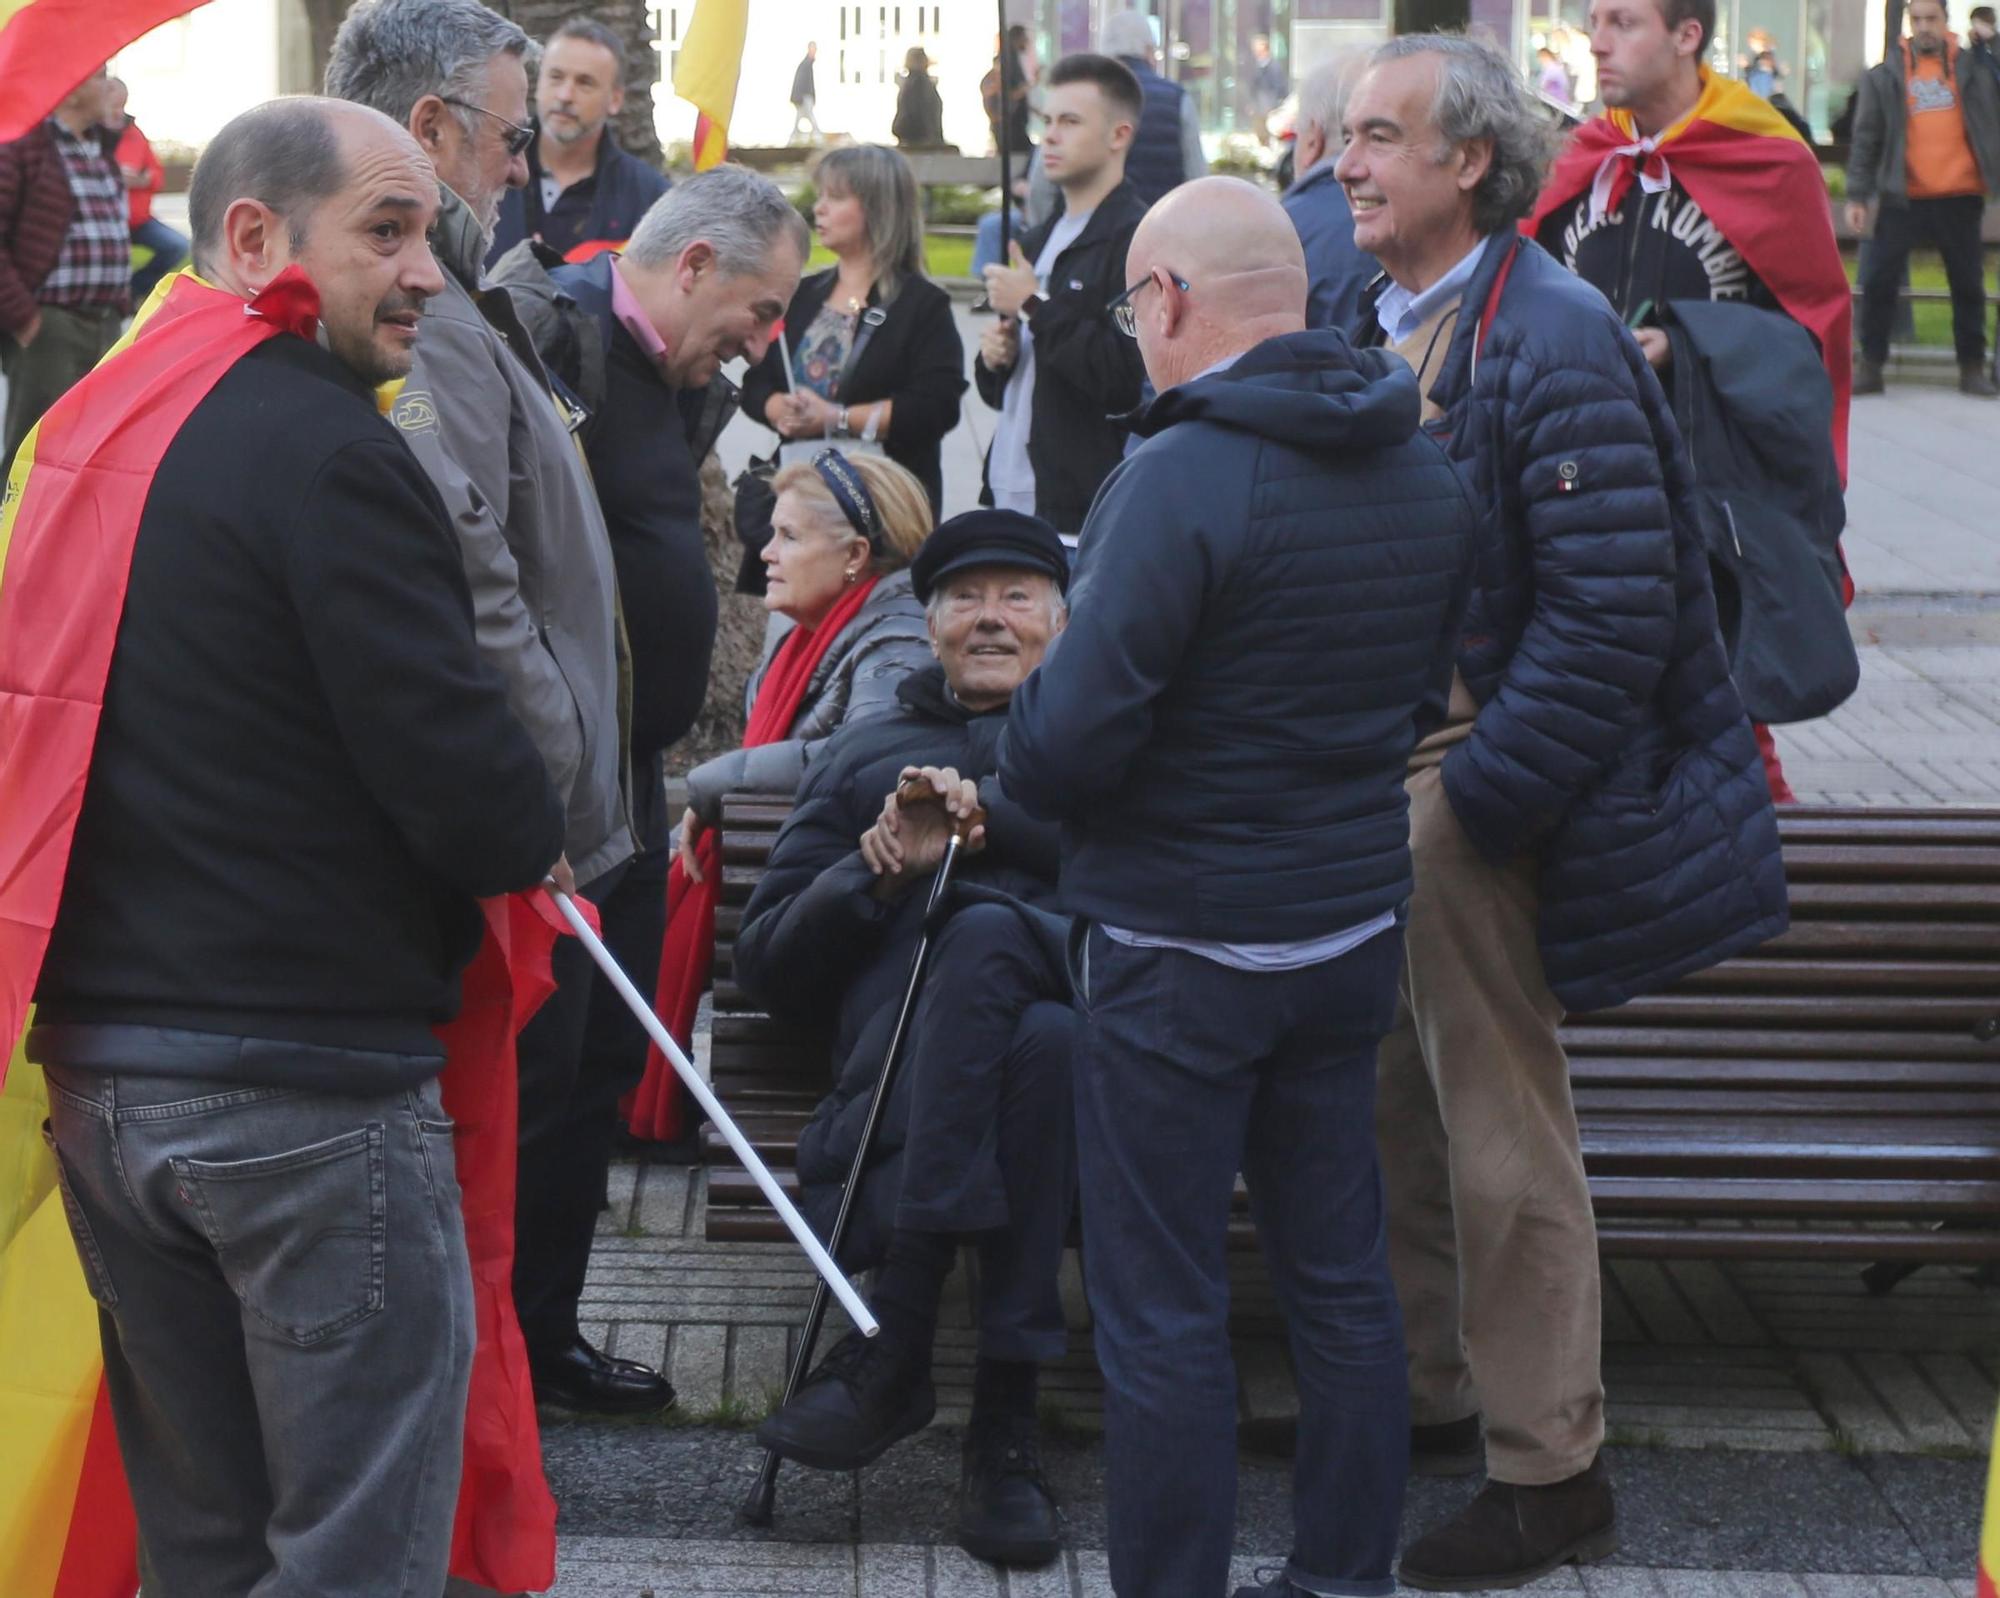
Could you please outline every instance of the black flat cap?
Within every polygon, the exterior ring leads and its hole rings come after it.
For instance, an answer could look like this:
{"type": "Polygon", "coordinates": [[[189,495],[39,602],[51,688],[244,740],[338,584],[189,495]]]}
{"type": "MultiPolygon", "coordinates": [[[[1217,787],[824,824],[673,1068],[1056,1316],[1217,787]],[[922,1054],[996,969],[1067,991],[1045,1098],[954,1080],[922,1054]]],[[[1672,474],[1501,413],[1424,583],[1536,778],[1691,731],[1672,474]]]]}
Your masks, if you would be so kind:
{"type": "Polygon", "coordinates": [[[1068,553],[1055,529],[1039,518],[1006,509],[981,508],[958,515],[943,523],[924,541],[911,565],[912,586],[919,601],[927,604],[938,581],[949,573],[971,567],[992,566],[1023,569],[1049,576],[1066,593],[1069,571],[1068,553]]]}

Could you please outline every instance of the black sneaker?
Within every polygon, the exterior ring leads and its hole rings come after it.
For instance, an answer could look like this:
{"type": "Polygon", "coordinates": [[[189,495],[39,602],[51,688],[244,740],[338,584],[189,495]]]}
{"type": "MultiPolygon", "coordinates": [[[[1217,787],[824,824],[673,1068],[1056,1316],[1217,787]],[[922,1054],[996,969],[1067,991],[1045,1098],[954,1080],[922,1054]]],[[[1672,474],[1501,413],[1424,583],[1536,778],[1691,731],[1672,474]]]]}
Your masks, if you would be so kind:
{"type": "Polygon", "coordinates": [[[1041,1466],[1037,1423],[1030,1417],[1006,1416],[974,1421],[965,1438],[957,1522],[957,1542],[967,1552],[985,1561],[1008,1566],[1039,1567],[1054,1561],[1061,1554],[1060,1513],[1041,1466]]]}
{"type": "Polygon", "coordinates": [[[834,1347],[808,1377],[793,1400],[764,1421],[755,1434],[763,1447],[801,1465],[828,1470],[853,1470],[869,1464],[897,1442],[928,1425],[937,1408],[927,1351],[910,1350],[885,1329],[872,1340],[852,1331],[834,1347]]]}

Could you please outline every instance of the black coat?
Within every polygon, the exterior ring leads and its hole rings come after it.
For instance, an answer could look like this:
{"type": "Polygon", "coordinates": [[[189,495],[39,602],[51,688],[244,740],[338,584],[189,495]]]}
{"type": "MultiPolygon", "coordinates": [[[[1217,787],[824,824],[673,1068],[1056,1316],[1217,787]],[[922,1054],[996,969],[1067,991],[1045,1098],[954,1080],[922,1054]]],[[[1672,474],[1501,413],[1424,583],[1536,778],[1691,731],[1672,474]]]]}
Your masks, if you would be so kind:
{"type": "Polygon", "coordinates": [[[1147,440],[1109,479],[1085,526],[1070,595],[1071,618],[1038,670],[1016,692],[1001,764],[1006,790],[1032,813],[1063,821],[1062,906],[1101,923],[1183,938],[1275,943],[1331,934],[1401,906],[1411,891],[1405,774],[1417,738],[1443,716],[1469,567],[1474,510],[1443,451],[1420,433],[1417,382],[1400,358],[1353,348],[1341,332],[1319,329],[1265,340],[1227,369],[1166,391],[1137,421],[1147,440]]]}
{"type": "MultiPolygon", "coordinates": [[[[161,459],[141,519],[82,811],[36,999],[43,1044],[57,1026],[136,1026],[318,1045],[334,1091],[380,1092],[434,1072],[440,1060],[430,1026],[456,1011],[458,976],[483,934],[478,898],[533,886],[563,848],[564,817],[533,742],[508,708],[504,683],[479,657],[459,543],[433,486],[349,370],[310,342],[281,336],[239,359],[190,415],[161,459]]],[[[233,1054],[209,1074],[256,1078],[258,1066],[233,1054]]],[[[304,1070],[295,1057],[264,1050],[263,1070],[304,1070]]],[[[40,1058],[84,1063],[51,1046],[40,1058]]]]}
{"type": "MultiPolygon", "coordinates": [[[[1107,308],[1123,291],[1127,252],[1146,205],[1128,180],[1098,205],[1078,238],[1051,265],[1043,305],[1031,314],[1035,369],[1028,452],[1036,481],[1038,515],[1066,534],[1079,532],[1099,487],[1123,455],[1127,431],[1115,418],[1140,403],[1143,368],[1136,341],[1121,333],[1107,308]]],[[[981,400],[998,410],[1015,369],[994,373],[981,359],[973,373],[981,400]]],[[[1056,214],[1021,238],[1021,251],[1030,264],[1037,260],[1063,210],[1059,204],[1056,214]]],[[[990,486],[983,489],[982,502],[992,504],[990,486]]]]}
{"type": "Polygon", "coordinates": [[[492,244],[486,256],[489,267],[523,238],[536,237],[564,256],[579,244],[596,240],[621,245],[629,239],[649,207],[671,187],[670,180],[638,157],[620,148],[608,126],[601,136],[594,173],[563,190],[553,209],[543,209],[538,141],[528,147],[529,181],[523,188],[503,191],[492,244]]]}
{"type": "MultiPolygon", "coordinates": [[[[799,1141],[798,1169],[808,1214],[824,1229],[850,1169],[920,931],[925,890],[919,886],[893,906],[872,897],[873,878],[856,842],[875,821],[905,764],[949,765],[978,782],[988,815],[986,848],[963,859],[953,877],[956,897],[1005,898],[1024,907],[1052,907],[1059,846],[1055,828],[1033,820],[1001,793],[995,775],[1006,710],[973,715],[947,696],[942,668],[933,667],[904,679],[897,714],[848,725],[834,736],[811,768],[748,906],[734,954],[737,981],[784,1018],[830,1030],[834,1085],[799,1141]]],[[[873,1183],[878,1214],[863,1216],[843,1256],[868,1259],[889,1230],[896,1195],[873,1183]]],[[[907,1072],[886,1108],[872,1156],[879,1162],[901,1149],[908,1122],[907,1072]]],[[[1026,908],[1049,938],[1060,939],[1065,929],[1044,909],[1026,908]]]]}
{"type": "Polygon", "coordinates": [[[892,135],[899,146],[910,148],[934,148],[944,144],[942,99],[936,84],[927,72],[912,72],[905,76],[899,89],[896,114],[892,123],[892,135]]]}
{"type": "MultiPolygon", "coordinates": [[[[935,515],[942,507],[941,442],[958,424],[966,384],[963,348],[947,292],[925,278],[905,278],[859,357],[842,371],[833,404],[862,405],[885,399],[895,402],[884,453],[919,479],[929,494],[935,515]]],[[[769,400],[786,389],[782,350],[795,348],[832,293],[839,271],[834,266],[802,280],[785,314],[786,341],[773,341],[764,359],[747,372],[742,395],[745,411],[762,423],[769,400]]],[[[878,290],[871,290],[868,306],[883,306],[878,290]]]]}
{"type": "Polygon", "coordinates": [[[1572,1010],[1599,1009],[1660,987],[1784,931],[1789,913],[1776,825],[1762,763],[1724,653],[1685,451],[1657,378],[1603,295],[1510,229],[1491,238],[1463,298],[1464,309],[1430,395],[1444,413],[1437,427],[1482,513],[1476,575],[1460,641],[1458,667],[1480,710],[1469,736],[1446,755],[1441,778],[1456,820],[1486,858],[1540,857],[1539,941],[1550,989],[1572,1010]]]}

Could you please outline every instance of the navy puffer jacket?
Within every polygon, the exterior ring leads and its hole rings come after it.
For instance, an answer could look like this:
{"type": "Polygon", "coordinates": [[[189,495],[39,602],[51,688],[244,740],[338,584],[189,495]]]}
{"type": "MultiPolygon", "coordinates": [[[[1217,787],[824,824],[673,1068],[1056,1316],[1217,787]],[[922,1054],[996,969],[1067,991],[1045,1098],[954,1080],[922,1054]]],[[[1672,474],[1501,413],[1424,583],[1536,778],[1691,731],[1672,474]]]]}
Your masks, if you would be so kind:
{"type": "Polygon", "coordinates": [[[1777,935],[1789,918],[1773,805],[1744,709],[1728,673],[1684,450],[1659,382],[1603,297],[1534,244],[1506,233],[1490,239],[1431,395],[1445,413],[1435,427],[1482,511],[1477,574],[1460,641],[1458,668],[1481,709],[1469,737],[1445,758],[1442,781],[1456,817],[1481,853],[1498,862],[1531,850],[1541,857],[1540,943],[1550,987],[1571,1011],[1600,1009],[1653,990],[1777,935]]]}
{"type": "Polygon", "coordinates": [[[1443,714],[1471,552],[1472,508],[1448,460],[1418,429],[1418,386],[1404,363],[1328,329],[1266,339],[1229,367],[1166,391],[1137,420],[1148,441],[1114,471],[1093,505],[1081,538],[1068,627],[1016,695],[999,761],[1004,788],[1030,813],[1063,821],[1062,906],[1108,925],[1184,938],[1263,943],[1330,935],[1402,906],[1412,888],[1404,775],[1416,738],[1443,714]]]}

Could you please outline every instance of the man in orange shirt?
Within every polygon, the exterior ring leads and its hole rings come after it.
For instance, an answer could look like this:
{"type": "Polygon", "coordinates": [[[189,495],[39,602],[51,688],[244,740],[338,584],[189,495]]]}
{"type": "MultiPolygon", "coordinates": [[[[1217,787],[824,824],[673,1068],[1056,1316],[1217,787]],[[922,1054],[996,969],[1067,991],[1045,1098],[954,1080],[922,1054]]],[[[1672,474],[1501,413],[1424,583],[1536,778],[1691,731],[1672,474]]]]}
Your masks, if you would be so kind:
{"type": "Polygon", "coordinates": [[[1881,393],[1890,326],[1908,253],[1916,236],[1927,236],[1942,256],[1952,297],[1954,338],[1962,392],[1985,398],[2000,397],[2000,389],[1984,370],[1984,295],[1980,231],[1985,198],[2000,195],[2000,82],[1960,46],[1947,27],[1945,0],[1911,0],[1907,11],[1910,33],[1860,83],[1848,179],[1847,221],[1857,232],[1865,226],[1870,201],[1877,202],[1873,245],[1868,255],[1853,394],[1881,393]]]}

